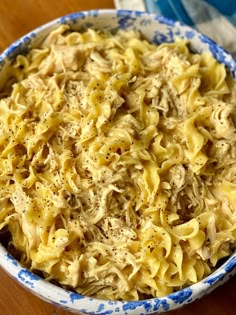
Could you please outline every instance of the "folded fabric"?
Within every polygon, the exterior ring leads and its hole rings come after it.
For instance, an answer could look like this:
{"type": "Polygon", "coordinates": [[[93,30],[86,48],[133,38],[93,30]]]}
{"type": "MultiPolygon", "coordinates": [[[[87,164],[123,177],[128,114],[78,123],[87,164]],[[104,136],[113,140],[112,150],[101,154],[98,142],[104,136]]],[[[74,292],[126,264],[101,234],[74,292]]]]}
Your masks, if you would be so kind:
{"type": "Polygon", "coordinates": [[[236,58],[236,0],[204,0],[206,1],[200,0],[133,0],[127,1],[123,0],[115,0],[115,4],[117,8],[124,9],[139,10],[151,12],[176,20],[178,20],[195,28],[215,41],[231,53],[236,58]]]}

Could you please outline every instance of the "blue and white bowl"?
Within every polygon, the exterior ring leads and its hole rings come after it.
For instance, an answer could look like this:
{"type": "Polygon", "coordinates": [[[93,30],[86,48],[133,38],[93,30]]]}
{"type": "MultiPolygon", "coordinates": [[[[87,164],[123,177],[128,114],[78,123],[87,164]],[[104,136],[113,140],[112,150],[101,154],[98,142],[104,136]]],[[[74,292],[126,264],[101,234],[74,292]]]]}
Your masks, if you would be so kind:
{"type": "MultiPolygon", "coordinates": [[[[118,10],[97,10],[93,11],[81,12],[68,15],[55,20],[38,28],[20,39],[13,44],[0,55],[0,88],[2,83],[6,78],[8,65],[19,53],[25,53],[33,47],[37,47],[47,34],[61,24],[69,24],[73,30],[77,30],[86,28],[105,29],[114,31],[120,29],[135,29],[140,30],[147,39],[158,44],[164,42],[171,42],[177,37],[189,39],[192,50],[197,52],[210,51],[218,61],[225,64],[235,78],[236,76],[236,62],[226,51],[208,38],[189,27],[177,22],[152,14],[141,12],[118,10]]],[[[226,281],[236,273],[236,252],[222,265],[213,273],[203,280],[186,288],[162,298],[155,298],[139,301],[110,301],[100,300],[85,296],[63,289],[44,280],[23,267],[20,263],[13,258],[1,244],[0,246],[0,266],[13,277],[16,281],[36,295],[49,302],[75,313],[104,315],[113,314],[137,315],[156,314],[171,310],[176,309],[199,298],[208,293],[226,281]]]]}

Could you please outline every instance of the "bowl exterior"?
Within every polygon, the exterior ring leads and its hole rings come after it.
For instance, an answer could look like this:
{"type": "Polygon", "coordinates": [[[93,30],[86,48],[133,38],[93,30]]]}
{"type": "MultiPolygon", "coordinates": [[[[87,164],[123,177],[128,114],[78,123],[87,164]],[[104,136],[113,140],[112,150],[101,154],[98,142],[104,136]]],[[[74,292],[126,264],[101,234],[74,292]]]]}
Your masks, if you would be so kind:
{"type": "MultiPolygon", "coordinates": [[[[104,29],[114,32],[120,29],[130,30],[133,29],[140,30],[146,39],[158,44],[164,42],[172,42],[176,37],[188,39],[192,50],[197,52],[210,51],[218,61],[225,64],[234,77],[236,77],[236,64],[234,60],[224,49],[220,47],[208,38],[189,27],[177,22],[172,21],[166,18],[143,12],[139,12],[122,10],[95,10],[93,11],[79,12],[62,17],[40,27],[18,40],[0,55],[0,89],[3,81],[7,79],[7,66],[15,59],[18,54],[25,54],[30,49],[39,45],[48,33],[57,27],[61,24],[68,24],[74,30],[82,30],[87,28],[104,29]]],[[[0,266],[19,283],[34,294],[38,296],[46,301],[78,314],[95,314],[100,315],[117,314],[134,315],[157,314],[178,308],[197,299],[210,292],[218,286],[222,284],[236,273],[236,252],[216,271],[208,277],[202,281],[189,287],[162,298],[156,298],[140,301],[105,301],[83,296],[79,294],[65,290],[48,282],[33,274],[23,267],[8,253],[4,247],[0,245],[0,266]]]]}

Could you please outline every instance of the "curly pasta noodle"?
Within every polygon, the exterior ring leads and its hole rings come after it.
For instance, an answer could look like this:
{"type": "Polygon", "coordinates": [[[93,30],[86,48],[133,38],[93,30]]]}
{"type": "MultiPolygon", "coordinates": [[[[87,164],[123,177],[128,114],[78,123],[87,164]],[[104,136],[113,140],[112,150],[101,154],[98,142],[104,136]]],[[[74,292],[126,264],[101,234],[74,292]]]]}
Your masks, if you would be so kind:
{"type": "Polygon", "coordinates": [[[32,271],[39,270],[48,281],[54,280],[63,286],[85,295],[114,300],[136,300],[151,296],[160,297],[199,281],[212,272],[220,259],[231,254],[235,247],[236,239],[236,84],[223,66],[208,53],[194,54],[189,51],[187,41],[179,40],[174,43],[156,46],[144,40],[139,33],[132,31],[119,31],[116,35],[90,30],[83,32],[70,31],[67,26],[60,26],[50,34],[39,48],[32,49],[26,56],[19,55],[9,69],[8,76],[1,93],[0,106],[0,230],[5,228],[12,234],[9,243],[20,255],[20,261],[32,271]]]}

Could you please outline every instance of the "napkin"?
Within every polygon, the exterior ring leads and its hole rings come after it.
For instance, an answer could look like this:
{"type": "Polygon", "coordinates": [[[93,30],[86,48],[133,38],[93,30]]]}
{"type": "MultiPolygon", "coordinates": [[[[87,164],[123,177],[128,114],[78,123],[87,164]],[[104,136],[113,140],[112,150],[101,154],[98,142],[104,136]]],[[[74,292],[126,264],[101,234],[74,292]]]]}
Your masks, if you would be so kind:
{"type": "Polygon", "coordinates": [[[196,29],[209,37],[223,47],[236,58],[236,0],[128,0],[114,0],[115,6],[119,9],[124,9],[146,11],[158,14],[176,20],[178,20],[196,29]]]}

